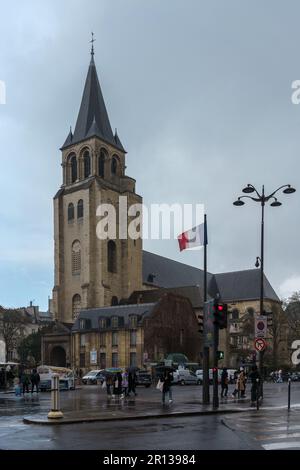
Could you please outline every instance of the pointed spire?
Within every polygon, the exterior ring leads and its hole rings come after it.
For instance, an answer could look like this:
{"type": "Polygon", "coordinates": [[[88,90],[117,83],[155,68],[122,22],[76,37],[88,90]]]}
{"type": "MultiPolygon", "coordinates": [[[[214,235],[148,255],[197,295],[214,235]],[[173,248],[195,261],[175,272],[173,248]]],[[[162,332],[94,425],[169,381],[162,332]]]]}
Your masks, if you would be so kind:
{"type": "Polygon", "coordinates": [[[68,135],[64,143],[62,148],[67,147],[67,146],[72,144],[73,137],[72,128],[70,125],[70,130],[68,135]]]}
{"type": "Polygon", "coordinates": [[[108,143],[118,148],[122,151],[125,151],[119,139],[116,140],[113,134],[101,89],[94,60],[94,49],[93,44],[95,40],[92,32],[92,38],[91,59],[86,80],[80,108],[72,140],[67,140],[62,148],[68,145],[80,142],[92,136],[96,136],[108,143]]]}
{"type": "Polygon", "coordinates": [[[121,142],[117,133],[117,129],[116,127],[115,132],[114,138],[116,146],[120,149],[126,153],[126,152],[121,142]]]}

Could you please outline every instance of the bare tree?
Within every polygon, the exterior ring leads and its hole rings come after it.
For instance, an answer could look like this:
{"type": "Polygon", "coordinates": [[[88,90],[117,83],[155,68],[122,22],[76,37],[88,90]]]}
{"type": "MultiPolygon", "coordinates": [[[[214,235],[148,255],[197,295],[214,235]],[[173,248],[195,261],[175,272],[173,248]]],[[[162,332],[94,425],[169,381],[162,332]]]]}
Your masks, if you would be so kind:
{"type": "Polygon", "coordinates": [[[14,309],[7,309],[0,306],[0,337],[2,337],[5,343],[6,349],[6,362],[8,362],[8,356],[10,352],[17,348],[24,337],[24,334],[26,325],[29,321],[26,316],[22,310],[14,309]]]}

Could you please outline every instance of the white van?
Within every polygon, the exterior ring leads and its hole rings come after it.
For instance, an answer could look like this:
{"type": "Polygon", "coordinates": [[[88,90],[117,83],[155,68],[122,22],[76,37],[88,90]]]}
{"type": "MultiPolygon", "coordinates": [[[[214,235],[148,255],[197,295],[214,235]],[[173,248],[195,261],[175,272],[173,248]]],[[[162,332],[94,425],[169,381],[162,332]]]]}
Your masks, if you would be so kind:
{"type": "Polygon", "coordinates": [[[61,367],[41,365],[37,369],[37,371],[40,376],[40,382],[39,387],[41,391],[51,391],[52,378],[53,374],[59,374],[59,386],[60,390],[71,390],[75,389],[75,376],[74,372],[70,369],[61,367]]]}
{"type": "Polygon", "coordinates": [[[173,373],[173,379],[174,377],[173,383],[177,383],[182,385],[189,384],[197,384],[197,385],[201,384],[201,380],[198,378],[196,374],[188,369],[179,369],[174,372],[173,373]]]}

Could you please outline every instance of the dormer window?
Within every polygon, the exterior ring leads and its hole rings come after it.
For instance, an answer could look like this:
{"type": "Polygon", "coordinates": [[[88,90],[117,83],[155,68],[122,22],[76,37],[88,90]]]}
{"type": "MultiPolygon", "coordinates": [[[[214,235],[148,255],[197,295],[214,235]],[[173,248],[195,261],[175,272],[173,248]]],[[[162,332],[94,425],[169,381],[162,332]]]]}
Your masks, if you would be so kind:
{"type": "Polygon", "coordinates": [[[137,316],[135,315],[130,315],[129,319],[130,327],[131,328],[136,328],[137,326],[137,316]]]}
{"type": "Polygon", "coordinates": [[[116,317],[112,317],[111,322],[111,327],[113,328],[117,328],[118,326],[118,322],[119,324],[118,319],[118,317],[114,316],[116,317]]]}
{"type": "Polygon", "coordinates": [[[148,276],[147,280],[149,283],[153,283],[156,276],[155,274],[151,273],[149,273],[148,276]]]}
{"type": "Polygon", "coordinates": [[[103,318],[103,317],[99,319],[99,325],[100,329],[105,329],[106,327],[106,318],[103,318]]]}

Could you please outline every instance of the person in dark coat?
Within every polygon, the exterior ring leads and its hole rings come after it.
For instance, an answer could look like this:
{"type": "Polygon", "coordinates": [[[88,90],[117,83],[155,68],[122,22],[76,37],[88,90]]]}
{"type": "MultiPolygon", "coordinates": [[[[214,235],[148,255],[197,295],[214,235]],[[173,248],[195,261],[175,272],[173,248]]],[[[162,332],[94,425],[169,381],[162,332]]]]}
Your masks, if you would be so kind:
{"type": "Polygon", "coordinates": [[[252,387],[251,385],[251,406],[254,406],[260,392],[261,378],[258,369],[256,365],[253,365],[251,371],[249,375],[249,379],[251,380],[252,387]]]}
{"type": "Polygon", "coordinates": [[[161,379],[163,383],[162,396],[162,403],[165,404],[165,399],[167,392],[169,396],[169,403],[172,403],[173,401],[172,394],[172,390],[173,374],[171,370],[166,369],[161,379]]]}
{"type": "Polygon", "coordinates": [[[122,393],[122,376],[120,372],[117,372],[116,376],[115,377],[114,384],[113,393],[118,399],[122,393]]]}
{"type": "Polygon", "coordinates": [[[34,387],[36,387],[36,392],[39,393],[39,390],[40,376],[37,371],[37,369],[33,369],[30,377],[31,385],[31,393],[35,392],[34,391],[34,387]]]}
{"type": "Polygon", "coordinates": [[[28,374],[24,371],[22,371],[20,379],[21,385],[22,383],[22,392],[24,396],[25,392],[28,393],[29,393],[29,386],[30,380],[28,374]]]}
{"type": "Polygon", "coordinates": [[[227,398],[228,390],[228,373],[227,368],[224,367],[222,371],[221,378],[221,398],[225,397],[226,398],[227,398]]]}
{"type": "Polygon", "coordinates": [[[137,394],[136,391],[136,385],[137,377],[135,371],[129,371],[128,376],[128,395],[129,397],[132,391],[136,397],[137,394]]]}

